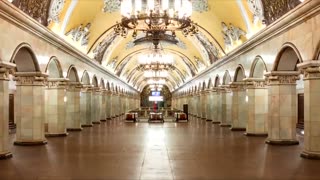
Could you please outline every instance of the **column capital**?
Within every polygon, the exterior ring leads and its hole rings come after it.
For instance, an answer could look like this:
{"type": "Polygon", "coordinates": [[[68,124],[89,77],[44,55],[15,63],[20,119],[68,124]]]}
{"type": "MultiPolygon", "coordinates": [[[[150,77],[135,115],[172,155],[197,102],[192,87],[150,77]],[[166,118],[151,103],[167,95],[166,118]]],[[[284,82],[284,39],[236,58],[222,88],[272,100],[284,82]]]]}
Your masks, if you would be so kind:
{"type": "Polygon", "coordinates": [[[242,82],[234,82],[230,83],[230,88],[232,91],[243,90],[245,89],[246,84],[243,80],[242,82]]]}
{"type": "Polygon", "coordinates": [[[304,74],[304,80],[316,79],[320,79],[320,60],[312,60],[310,61],[306,61],[297,65],[297,66],[304,74]]]}
{"type": "Polygon", "coordinates": [[[47,81],[47,88],[50,89],[55,89],[66,88],[68,84],[69,79],[65,78],[48,78],[47,81]]]}
{"type": "Polygon", "coordinates": [[[27,86],[44,86],[46,85],[47,77],[48,79],[48,74],[40,72],[15,72],[14,76],[16,77],[14,78],[17,82],[17,84],[15,85],[20,86],[22,85],[27,86]]]}
{"type": "Polygon", "coordinates": [[[246,85],[247,90],[248,89],[259,88],[263,89],[266,88],[266,82],[264,78],[255,78],[251,77],[249,78],[245,78],[244,81],[246,85]]]}
{"type": "Polygon", "coordinates": [[[267,78],[267,84],[270,85],[277,85],[281,84],[294,85],[296,84],[296,81],[300,79],[299,74],[300,76],[300,71],[273,71],[265,73],[265,75],[267,78]]]}
{"type": "Polygon", "coordinates": [[[0,80],[8,80],[9,72],[9,70],[15,68],[16,66],[15,64],[7,62],[1,61],[0,62],[0,80]]]}

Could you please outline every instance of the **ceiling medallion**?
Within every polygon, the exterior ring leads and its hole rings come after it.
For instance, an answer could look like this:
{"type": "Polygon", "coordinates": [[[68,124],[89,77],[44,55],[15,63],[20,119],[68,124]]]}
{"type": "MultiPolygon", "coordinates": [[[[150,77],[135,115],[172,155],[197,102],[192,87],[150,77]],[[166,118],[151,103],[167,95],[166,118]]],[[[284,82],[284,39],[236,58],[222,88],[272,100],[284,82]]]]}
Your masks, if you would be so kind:
{"type": "Polygon", "coordinates": [[[127,36],[129,30],[133,30],[132,37],[135,38],[137,37],[139,31],[145,32],[147,36],[151,36],[156,42],[160,40],[164,36],[166,32],[171,32],[175,38],[175,31],[181,31],[185,36],[190,35],[196,34],[198,31],[197,24],[193,23],[190,18],[192,13],[192,4],[190,0],[149,0],[145,1],[141,0],[121,0],[121,13],[122,17],[121,22],[116,24],[114,28],[115,32],[123,37],[127,36]]]}

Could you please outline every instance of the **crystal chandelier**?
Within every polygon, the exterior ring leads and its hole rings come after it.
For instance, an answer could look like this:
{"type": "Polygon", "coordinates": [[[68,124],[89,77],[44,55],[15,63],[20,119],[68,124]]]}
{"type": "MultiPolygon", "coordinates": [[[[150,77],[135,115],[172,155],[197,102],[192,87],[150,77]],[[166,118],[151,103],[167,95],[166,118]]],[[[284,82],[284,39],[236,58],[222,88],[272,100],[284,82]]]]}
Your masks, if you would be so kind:
{"type": "Polygon", "coordinates": [[[192,14],[192,5],[191,0],[121,0],[121,12],[122,18],[120,23],[117,23],[114,29],[117,34],[126,37],[128,33],[128,30],[134,30],[132,35],[135,39],[139,30],[147,33],[158,37],[158,36],[167,32],[171,32],[174,37],[175,35],[175,31],[181,31],[185,36],[190,35],[196,34],[198,31],[197,24],[193,23],[190,18],[192,14]]]}

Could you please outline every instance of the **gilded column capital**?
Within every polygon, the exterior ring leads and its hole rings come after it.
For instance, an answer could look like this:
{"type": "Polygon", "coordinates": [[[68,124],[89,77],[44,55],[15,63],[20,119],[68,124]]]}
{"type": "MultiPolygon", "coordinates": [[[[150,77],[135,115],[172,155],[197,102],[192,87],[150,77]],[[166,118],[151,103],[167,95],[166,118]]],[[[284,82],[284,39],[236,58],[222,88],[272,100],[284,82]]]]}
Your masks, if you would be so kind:
{"type": "Polygon", "coordinates": [[[48,75],[48,74],[40,72],[17,72],[13,75],[15,76],[15,80],[17,81],[16,86],[22,86],[20,85],[27,86],[45,86],[47,81],[48,75]]]}
{"type": "Polygon", "coordinates": [[[298,71],[270,71],[272,72],[265,73],[265,75],[267,79],[267,85],[269,85],[269,86],[282,84],[289,85],[295,85],[297,80],[299,80],[300,79],[299,74],[300,76],[300,72],[298,71]]]}
{"type": "Polygon", "coordinates": [[[308,61],[298,64],[297,67],[303,72],[304,76],[304,80],[316,79],[320,79],[320,60],[310,60],[312,61],[308,61]]]}

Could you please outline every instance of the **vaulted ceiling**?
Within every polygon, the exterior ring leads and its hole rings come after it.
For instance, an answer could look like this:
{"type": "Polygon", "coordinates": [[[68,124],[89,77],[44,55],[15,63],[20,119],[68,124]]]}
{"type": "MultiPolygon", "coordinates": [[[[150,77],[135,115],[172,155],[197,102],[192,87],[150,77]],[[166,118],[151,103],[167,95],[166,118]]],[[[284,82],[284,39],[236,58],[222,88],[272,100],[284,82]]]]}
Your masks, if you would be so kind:
{"type": "MultiPolygon", "coordinates": [[[[192,0],[193,6],[193,12],[191,19],[198,24],[199,29],[199,33],[193,36],[183,36],[181,32],[177,32],[177,37],[167,41],[160,42],[161,46],[165,52],[174,56],[174,69],[170,70],[166,85],[173,91],[185,82],[205,69],[232,50],[244,42],[264,27],[271,22],[263,16],[263,4],[272,2],[265,0],[192,0]]],[[[50,10],[48,15],[50,20],[47,26],[54,32],[58,34],[74,46],[112,72],[139,90],[143,89],[147,83],[142,71],[137,68],[139,54],[147,52],[153,43],[144,40],[145,33],[138,34],[137,38],[133,39],[130,31],[126,38],[116,35],[113,28],[116,23],[121,21],[120,8],[120,0],[51,0],[50,10]]]]}

